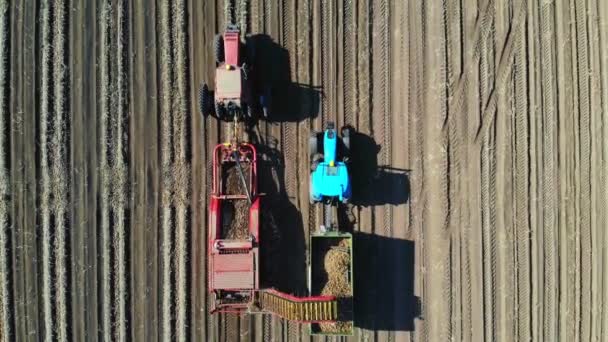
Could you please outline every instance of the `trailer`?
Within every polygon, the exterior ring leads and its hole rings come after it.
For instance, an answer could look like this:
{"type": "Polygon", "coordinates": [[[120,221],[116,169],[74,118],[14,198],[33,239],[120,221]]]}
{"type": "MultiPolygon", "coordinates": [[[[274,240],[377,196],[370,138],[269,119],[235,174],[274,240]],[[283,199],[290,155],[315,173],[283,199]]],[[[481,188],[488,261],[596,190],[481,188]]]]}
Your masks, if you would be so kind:
{"type": "Polygon", "coordinates": [[[335,298],[337,309],[337,316],[334,322],[315,322],[310,325],[310,332],[314,335],[340,335],[349,336],[353,334],[354,313],[353,296],[354,291],[353,280],[353,240],[351,234],[337,231],[329,231],[322,233],[312,234],[310,238],[310,256],[308,274],[308,288],[311,296],[330,296],[335,298]]]}

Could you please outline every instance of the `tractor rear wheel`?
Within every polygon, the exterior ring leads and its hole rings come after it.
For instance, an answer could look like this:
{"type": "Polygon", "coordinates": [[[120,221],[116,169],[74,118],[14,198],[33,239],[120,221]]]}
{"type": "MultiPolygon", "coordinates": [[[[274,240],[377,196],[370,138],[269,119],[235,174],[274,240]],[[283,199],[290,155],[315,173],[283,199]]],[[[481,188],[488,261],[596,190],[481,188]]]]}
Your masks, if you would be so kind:
{"type": "Polygon", "coordinates": [[[199,95],[199,101],[200,109],[201,113],[205,116],[209,114],[211,111],[213,107],[212,103],[213,99],[209,90],[207,84],[203,84],[200,90],[199,95]]]}
{"type": "Polygon", "coordinates": [[[312,160],[317,153],[318,155],[318,138],[316,133],[312,133],[309,138],[309,155],[312,162],[312,160]]]}
{"type": "Polygon", "coordinates": [[[321,154],[317,153],[316,154],[312,156],[311,167],[311,172],[314,172],[317,168],[319,164],[323,161],[323,157],[321,154]]]}
{"type": "Polygon", "coordinates": [[[223,63],[225,59],[224,50],[224,46],[223,35],[219,34],[215,36],[214,44],[215,58],[217,63],[219,64],[223,63]]]}
{"type": "Polygon", "coordinates": [[[215,102],[215,113],[217,118],[221,120],[222,120],[225,114],[225,109],[223,105],[219,102],[215,102]]]}
{"type": "Polygon", "coordinates": [[[351,139],[350,141],[351,135],[351,129],[347,127],[345,127],[341,129],[342,140],[345,148],[344,155],[348,156],[350,154],[351,146],[351,139]]]}

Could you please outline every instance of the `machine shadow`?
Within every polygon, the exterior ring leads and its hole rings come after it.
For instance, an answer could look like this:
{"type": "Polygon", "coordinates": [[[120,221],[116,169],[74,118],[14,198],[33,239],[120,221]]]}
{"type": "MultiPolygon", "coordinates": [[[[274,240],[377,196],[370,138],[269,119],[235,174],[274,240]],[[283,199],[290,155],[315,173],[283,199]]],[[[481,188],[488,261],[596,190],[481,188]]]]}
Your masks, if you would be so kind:
{"type": "Polygon", "coordinates": [[[271,98],[269,102],[270,112],[268,122],[299,122],[309,118],[314,118],[319,114],[321,91],[321,87],[292,82],[291,77],[290,58],[288,50],[272,40],[270,36],[263,34],[255,34],[249,37],[255,46],[255,67],[257,71],[256,84],[257,89],[270,89],[271,98]]]}
{"type": "Polygon", "coordinates": [[[262,204],[260,224],[261,264],[261,282],[264,287],[272,287],[284,292],[296,295],[303,295],[307,294],[306,277],[306,248],[303,223],[301,213],[291,202],[285,190],[284,175],[285,166],[284,157],[278,149],[276,140],[270,139],[262,142],[255,136],[253,140],[257,148],[258,160],[258,176],[259,192],[265,194],[262,198],[262,204]]]}
{"type": "Polygon", "coordinates": [[[356,206],[374,206],[388,204],[397,205],[406,203],[409,199],[410,187],[408,175],[408,170],[393,168],[389,166],[378,166],[378,155],[381,150],[381,146],[377,144],[373,138],[362,133],[358,132],[353,129],[353,134],[351,137],[351,147],[352,151],[349,170],[351,174],[353,197],[351,203],[356,206]]]}
{"type": "Polygon", "coordinates": [[[419,298],[414,295],[415,266],[415,250],[414,241],[386,237],[364,233],[356,232],[354,236],[354,264],[356,268],[354,281],[355,326],[375,331],[414,331],[414,319],[420,316],[421,307],[419,298]]]}

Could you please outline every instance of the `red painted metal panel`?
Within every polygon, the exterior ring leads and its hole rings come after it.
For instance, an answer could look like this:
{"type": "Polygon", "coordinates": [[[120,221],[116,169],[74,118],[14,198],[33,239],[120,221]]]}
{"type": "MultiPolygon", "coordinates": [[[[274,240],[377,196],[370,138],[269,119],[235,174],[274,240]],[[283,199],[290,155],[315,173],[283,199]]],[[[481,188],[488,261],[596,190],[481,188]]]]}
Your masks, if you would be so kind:
{"type": "Polygon", "coordinates": [[[239,62],[239,49],[240,41],[238,32],[226,32],[224,36],[225,62],[230,65],[236,66],[239,62]]]}

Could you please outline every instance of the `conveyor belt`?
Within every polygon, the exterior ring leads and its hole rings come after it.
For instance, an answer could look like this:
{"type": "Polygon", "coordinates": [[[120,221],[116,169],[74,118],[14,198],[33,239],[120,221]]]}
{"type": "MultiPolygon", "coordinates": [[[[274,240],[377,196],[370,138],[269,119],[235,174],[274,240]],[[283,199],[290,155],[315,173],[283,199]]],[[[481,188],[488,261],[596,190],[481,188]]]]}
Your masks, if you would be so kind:
{"type": "Polygon", "coordinates": [[[308,297],[296,297],[273,290],[265,290],[260,293],[259,304],[264,311],[273,313],[283,318],[290,320],[304,322],[313,322],[336,321],[338,316],[338,303],[335,297],[330,296],[308,297]]]}

